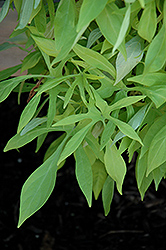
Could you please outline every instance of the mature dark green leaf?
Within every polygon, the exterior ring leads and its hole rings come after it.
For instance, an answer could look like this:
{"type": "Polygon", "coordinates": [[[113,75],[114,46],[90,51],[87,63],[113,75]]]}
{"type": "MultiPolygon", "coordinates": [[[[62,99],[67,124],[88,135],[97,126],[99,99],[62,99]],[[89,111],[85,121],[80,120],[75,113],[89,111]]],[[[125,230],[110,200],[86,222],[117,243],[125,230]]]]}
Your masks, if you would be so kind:
{"type": "Polygon", "coordinates": [[[44,33],[46,30],[46,22],[47,22],[46,18],[46,14],[44,5],[42,3],[42,6],[40,10],[34,18],[35,25],[38,31],[42,33],[44,33]]]}
{"type": "Polygon", "coordinates": [[[93,179],[92,168],[89,160],[81,144],[79,146],[75,152],[76,166],[75,173],[76,171],[76,176],[79,186],[86,198],[89,206],[90,208],[92,204],[92,195],[93,179]]]}
{"type": "Polygon", "coordinates": [[[13,47],[19,47],[15,44],[12,44],[7,42],[3,42],[5,43],[0,44],[0,51],[3,51],[9,49],[13,47]]]}

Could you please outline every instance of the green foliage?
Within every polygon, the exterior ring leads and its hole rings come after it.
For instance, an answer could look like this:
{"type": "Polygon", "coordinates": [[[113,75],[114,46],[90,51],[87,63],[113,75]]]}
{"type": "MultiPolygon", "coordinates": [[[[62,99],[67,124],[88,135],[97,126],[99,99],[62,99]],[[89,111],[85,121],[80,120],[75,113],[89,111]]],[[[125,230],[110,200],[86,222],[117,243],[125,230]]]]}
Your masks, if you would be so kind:
{"type": "Polygon", "coordinates": [[[115,186],[121,195],[127,168],[121,153],[127,151],[131,162],[134,151],[138,152],[135,170],[138,189],[142,199],[153,180],[157,191],[161,179],[166,177],[166,46],[166,1],[144,0],[127,0],[123,1],[105,0],[101,1],[83,0],[61,0],[59,4],[55,4],[53,0],[10,0],[5,2],[0,15],[0,22],[4,19],[8,12],[10,6],[14,2],[19,18],[18,25],[11,35],[15,42],[2,44],[0,48],[2,50],[15,46],[21,47],[24,42],[28,54],[20,65],[9,68],[0,72],[0,102],[4,101],[12,91],[18,92],[19,97],[24,92],[30,93],[29,101],[21,114],[16,135],[9,140],[4,150],[18,149],[37,138],[37,145],[36,152],[40,148],[49,132],[61,131],[62,135],[52,143],[45,154],[44,162],[27,180],[23,186],[21,194],[20,213],[18,227],[28,218],[43,206],[49,197],[55,185],[57,170],[63,167],[66,159],[73,154],[76,162],[75,170],[76,178],[89,206],[91,206],[93,194],[95,199],[102,195],[105,216],[109,213],[115,186]],[[7,79],[19,69],[28,71],[28,75],[7,79]],[[48,107],[46,115],[42,117],[40,112],[47,101],[48,107]],[[36,84],[26,85],[26,79],[35,79],[36,84]]]}

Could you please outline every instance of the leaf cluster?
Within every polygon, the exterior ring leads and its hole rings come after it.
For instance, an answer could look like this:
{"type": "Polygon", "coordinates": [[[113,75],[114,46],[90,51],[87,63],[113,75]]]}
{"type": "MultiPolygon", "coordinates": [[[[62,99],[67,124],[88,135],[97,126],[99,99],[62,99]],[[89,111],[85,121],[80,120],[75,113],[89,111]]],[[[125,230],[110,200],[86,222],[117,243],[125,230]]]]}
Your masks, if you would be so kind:
{"type": "Polygon", "coordinates": [[[51,144],[44,157],[44,163],[33,172],[23,185],[20,201],[20,213],[18,227],[29,217],[42,207],[49,197],[55,185],[57,170],[62,168],[67,158],[73,154],[75,159],[75,173],[79,186],[86,198],[88,205],[92,206],[92,194],[97,200],[101,192],[105,216],[109,213],[115,186],[120,194],[122,194],[122,188],[127,170],[126,164],[122,156],[123,152],[127,152],[130,163],[136,150],[138,154],[135,171],[138,188],[142,199],[153,180],[157,191],[161,179],[166,177],[166,42],[166,1],[156,0],[78,0],[61,0],[58,4],[51,0],[6,0],[0,14],[0,22],[4,19],[13,3],[18,13],[18,23],[11,35],[8,43],[0,45],[0,50],[7,49],[12,46],[17,46],[29,52],[21,64],[0,72],[0,102],[4,101],[12,91],[18,92],[18,97],[23,92],[29,93],[28,103],[21,114],[16,135],[9,140],[4,150],[17,149],[37,138],[37,144],[36,151],[38,151],[44,142],[49,132],[61,131],[62,135],[51,144]],[[7,78],[19,69],[23,72],[27,70],[28,74],[10,79],[7,78]],[[47,114],[41,117],[40,112],[46,102],[48,105],[47,114]],[[34,79],[36,84],[27,84],[26,79],[34,79]]]}

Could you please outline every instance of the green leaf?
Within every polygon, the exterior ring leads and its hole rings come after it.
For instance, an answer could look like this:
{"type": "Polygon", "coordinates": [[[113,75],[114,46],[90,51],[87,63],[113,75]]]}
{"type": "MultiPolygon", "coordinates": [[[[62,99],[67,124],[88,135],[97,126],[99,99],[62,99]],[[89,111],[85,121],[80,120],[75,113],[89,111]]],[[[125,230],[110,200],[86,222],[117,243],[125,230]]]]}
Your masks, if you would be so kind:
{"type": "Polygon", "coordinates": [[[3,19],[4,19],[8,12],[11,0],[5,0],[5,1],[2,7],[0,14],[0,21],[1,23],[3,19]]]}
{"type": "Polygon", "coordinates": [[[26,76],[21,76],[17,77],[7,80],[1,81],[0,84],[0,102],[4,101],[7,98],[14,88],[16,88],[19,83],[27,79],[33,78],[34,76],[34,78],[43,77],[50,78],[50,76],[42,75],[24,75],[26,76]]]}
{"type": "Polygon", "coordinates": [[[97,200],[100,193],[102,189],[104,184],[107,177],[107,175],[104,164],[100,161],[98,160],[97,159],[93,165],[92,164],[93,180],[93,190],[95,199],[97,200]]]}
{"type": "Polygon", "coordinates": [[[58,55],[58,51],[56,49],[55,45],[55,41],[51,39],[47,38],[41,37],[34,35],[31,34],[31,36],[34,40],[38,47],[48,55],[51,56],[56,57],[58,55]]]}
{"type": "Polygon", "coordinates": [[[113,198],[114,190],[114,183],[113,179],[109,176],[108,176],[104,184],[102,191],[102,198],[103,204],[105,215],[106,216],[107,216],[110,210],[110,206],[113,198]]]}
{"type": "Polygon", "coordinates": [[[123,108],[124,107],[130,106],[130,105],[138,102],[146,97],[147,96],[143,96],[144,95],[140,96],[131,96],[125,97],[121,99],[113,104],[109,106],[108,105],[107,112],[110,112],[114,110],[123,108]]]}
{"type": "Polygon", "coordinates": [[[0,81],[1,81],[9,77],[19,70],[21,68],[21,64],[14,66],[1,71],[0,72],[0,81]]]}
{"type": "Polygon", "coordinates": [[[126,34],[127,31],[130,23],[130,18],[131,6],[129,5],[126,11],[121,27],[119,33],[117,40],[112,51],[113,54],[115,51],[121,44],[125,38],[126,34]]]}
{"type": "Polygon", "coordinates": [[[18,29],[22,29],[26,26],[29,21],[33,10],[34,0],[25,0],[23,1],[22,2],[22,3],[20,15],[19,25],[17,26],[16,30],[18,29]]]}
{"type": "Polygon", "coordinates": [[[42,3],[42,6],[40,10],[34,18],[35,25],[38,31],[42,33],[44,33],[46,30],[46,22],[47,22],[46,18],[46,14],[44,5],[42,3]]]}
{"type": "Polygon", "coordinates": [[[139,191],[141,195],[141,199],[143,200],[145,193],[150,185],[153,179],[153,177],[152,172],[147,178],[146,176],[147,160],[147,152],[140,160],[139,156],[136,164],[136,178],[139,191]]]}
{"type": "Polygon", "coordinates": [[[152,2],[147,3],[145,9],[143,11],[138,27],[138,32],[139,36],[140,36],[146,40],[150,43],[152,39],[155,34],[157,25],[156,7],[155,1],[150,1],[152,2]]]}
{"type": "Polygon", "coordinates": [[[143,144],[144,144],[142,148],[141,149],[140,158],[142,158],[144,154],[148,151],[151,143],[154,137],[154,135],[156,135],[160,129],[162,129],[165,124],[166,118],[166,113],[164,114],[153,122],[153,123],[150,127],[145,135],[144,139],[143,140],[143,144]]]}
{"type": "Polygon", "coordinates": [[[166,162],[166,128],[166,124],[164,127],[160,129],[158,133],[155,136],[154,134],[154,138],[153,138],[149,148],[148,159],[147,172],[147,176],[155,169],[165,162],[166,162]]]}
{"type": "Polygon", "coordinates": [[[58,165],[65,159],[69,156],[74,152],[75,152],[82,142],[89,130],[93,125],[93,122],[90,123],[81,129],[74,135],[72,137],[67,143],[61,155],[60,159],[58,163],[58,165]]]}
{"type": "Polygon", "coordinates": [[[75,5],[74,0],[64,1],[62,0],[57,9],[55,18],[54,23],[54,32],[55,38],[56,50],[59,51],[65,44],[69,42],[70,37],[71,37],[73,32],[75,33],[74,29],[75,27],[75,5]]]}
{"type": "Polygon", "coordinates": [[[20,200],[20,212],[19,217],[18,228],[22,225],[24,221],[32,215],[42,207],[48,199],[52,192],[55,185],[56,180],[57,164],[59,158],[64,145],[67,139],[67,136],[54,153],[36,170],[33,172],[23,185],[20,200]]]}
{"type": "Polygon", "coordinates": [[[47,118],[43,117],[44,118],[35,118],[30,121],[22,130],[20,134],[20,136],[22,136],[26,134],[28,132],[40,125],[47,121],[47,118]]]}
{"type": "Polygon", "coordinates": [[[60,91],[59,88],[55,88],[57,87],[50,89],[49,92],[49,102],[48,115],[47,113],[48,118],[47,123],[47,127],[50,127],[51,126],[53,121],[56,114],[56,107],[57,95],[58,95],[60,91]]]}
{"type": "Polygon", "coordinates": [[[26,106],[23,111],[20,117],[19,123],[18,127],[17,132],[18,133],[24,128],[31,119],[33,116],[35,112],[40,101],[41,96],[34,96],[26,106]]]}
{"type": "Polygon", "coordinates": [[[106,145],[114,132],[116,127],[116,126],[111,120],[109,121],[108,122],[105,127],[101,137],[101,141],[100,150],[102,150],[106,145]]]}
{"type": "Polygon", "coordinates": [[[78,44],[76,44],[73,49],[76,54],[82,59],[90,65],[94,67],[98,68],[105,71],[109,73],[114,77],[115,77],[115,70],[112,64],[103,56],[97,52],[90,49],[84,47],[78,44]]]}
{"type": "Polygon", "coordinates": [[[12,44],[7,42],[3,42],[5,43],[0,44],[0,51],[3,51],[9,49],[13,47],[19,47],[15,44],[12,44]]]}
{"type": "Polygon", "coordinates": [[[145,75],[137,75],[133,77],[127,79],[127,81],[136,82],[146,86],[158,85],[163,84],[163,85],[166,84],[166,73],[156,72],[152,72],[154,73],[148,73],[145,75]]]}
{"type": "Polygon", "coordinates": [[[111,138],[110,140],[106,146],[106,151],[104,157],[105,166],[107,171],[107,172],[110,176],[116,183],[117,188],[120,194],[122,194],[122,187],[124,179],[126,172],[126,165],[122,157],[119,153],[115,145],[112,145],[111,147],[112,142],[111,138]]]}
{"type": "Polygon", "coordinates": [[[101,0],[103,1],[98,0],[94,0],[88,1],[90,0],[84,0],[81,7],[80,11],[79,18],[77,26],[77,32],[79,32],[82,28],[88,24],[98,16],[104,8],[108,1],[109,0],[101,0]]]}
{"type": "Polygon", "coordinates": [[[140,4],[143,9],[145,8],[145,0],[139,0],[140,4]]]}
{"type": "Polygon", "coordinates": [[[74,92],[74,90],[80,80],[80,76],[79,78],[78,76],[72,84],[67,91],[65,95],[64,103],[63,107],[66,108],[66,107],[70,101],[71,98],[74,92]]]}
{"type": "Polygon", "coordinates": [[[157,192],[158,188],[158,187],[162,179],[165,175],[166,171],[166,163],[165,161],[162,165],[154,170],[153,171],[153,175],[155,186],[157,192]]]}
{"type": "Polygon", "coordinates": [[[154,38],[150,44],[145,58],[145,63],[144,74],[146,74],[149,72],[155,72],[160,70],[164,65],[166,61],[166,56],[165,58],[166,52],[166,30],[164,24],[158,33],[154,38]]]}
{"type": "Polygon", "coordinates": [[[115,85],[119,82],[135,67],[141,60],[143,56],[143,52],[141,44],[141,40],[140,38],[136,36],[127,42],[126,45],[127,59],[126,61],[124,57],[120,52],[118,55],[116,59],[116,69],[117,73],[116,80],[114,84],[115,85]]]}
{"type": "Polygon", "coordinates": [[[41,53],[39,52],[33,51],[35,52],[32,52],[24,58],[22,65],[21,72],[22,72],[30,68],[33,68],[39,61],[41,57],[41,53]]]}
{"type": "Polygon", "coordinates": [[[119,128],[121,132],[130,138],[137,141],[142,145],[143,145],[142,141],[138,135],[132,127],[126,123],[118,119],[114,118],[111,115],[109,119],[119,128]]]}
{"type": "MultiPolygon", "coordinates": [[[[123,20],[123,15],[119,12],[119,8],[113,3],[109,3],[111,4],[107,4],[103,11],[98,16],[96,19],[98,25],[102,33],[107,40],[107,41],[113,45],[115,45],[119,35],[123,20]]],[[[126,56],[126,51],[125,44],[125,40],[123,40],[123,41],[118,48],[121,53],[122,53],[125,58],[126,56]]]]}
{"type": "Polygon", "coordinates": [[[75,152],[76,166],[75,173],[76,171],[76,177],[80,188],[85,196],[87,200],[89,207],[91,207],[92,203],[92,193],[93,179],[92,168],[89,160],[81,144],[79,146],[75,152]]]}
{"type": "Polygon", "coordinates": [[[35,0],[34,5],[34,9],[36,9],[40,3],[42,1],[40,0],[35,0]]]}
{"type": "Polygon", "coordinates": [[[86,47],[89,48],[93,45],[96,41],[97,40],[102,36],[102,34],[99,28],[97,28],[93,30],[92,31],[88,37],[88,39],[86,47]]]}

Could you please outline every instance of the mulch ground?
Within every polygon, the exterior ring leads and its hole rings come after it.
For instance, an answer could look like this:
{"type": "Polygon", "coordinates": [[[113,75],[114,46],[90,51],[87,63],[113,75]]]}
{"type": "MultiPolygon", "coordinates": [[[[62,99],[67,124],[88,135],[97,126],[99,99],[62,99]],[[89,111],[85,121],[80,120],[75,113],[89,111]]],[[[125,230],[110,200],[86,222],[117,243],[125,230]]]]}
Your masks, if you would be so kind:
{"type": "Polygon", "coordinates": [[[48,137],[45,144],[38,153],[34,153],[35,149],[35,143],[33,142],[19,150],[19,152],[15,150],[3,153],[3,149],[6,143],[16,132],[19,116],[23,107],[17,105],[17,94],[12,94],[4,103],[0,104],[0,162],[1,170],[0,193],[0,249],[23,250],[98,250],[131,249],[138,250],[142,249],[151,250],[166,250],[166,181],[162,181],[157,192],[156,192],[153,184],[147,193],[143,202],[140,200],[140,196],[137,189],[134,176],[134,165],[130,165],[128,173],[126,177],[123,189],[123,197],[116,192],[111,207],[111,211],[107,217],[104,216],[101,197],[100,196],[98,201],[93,200],[93,207],[89,208],[79,188],[75,178],[74,167],[74,162],[72,156],[68,159],[65,165],[58,173],[56,185],[54,190],[51,196],[45,205],[22,225],[21,228],[17,229],[19,206],[19,198],[22,185],[28,177],[42,162],[45,150],[55,135],[48,137]]]}

